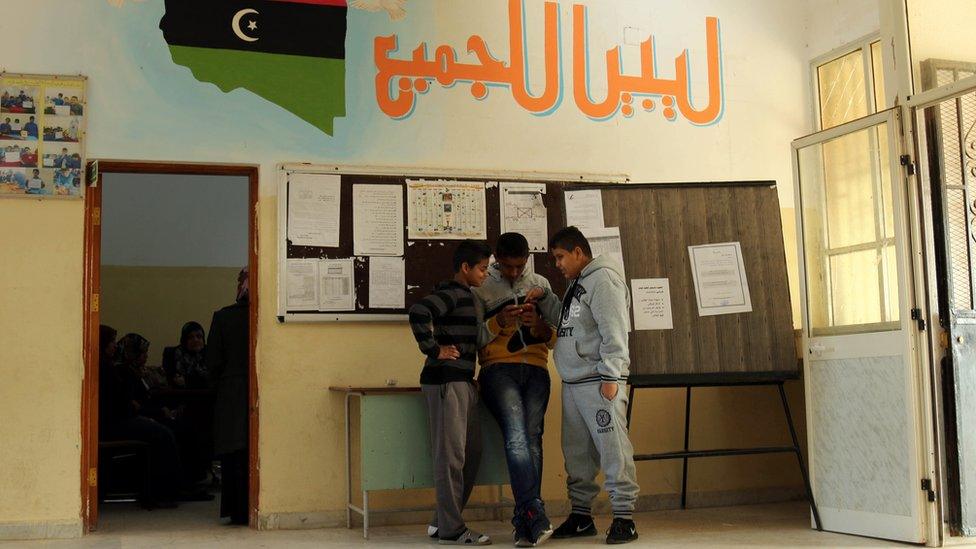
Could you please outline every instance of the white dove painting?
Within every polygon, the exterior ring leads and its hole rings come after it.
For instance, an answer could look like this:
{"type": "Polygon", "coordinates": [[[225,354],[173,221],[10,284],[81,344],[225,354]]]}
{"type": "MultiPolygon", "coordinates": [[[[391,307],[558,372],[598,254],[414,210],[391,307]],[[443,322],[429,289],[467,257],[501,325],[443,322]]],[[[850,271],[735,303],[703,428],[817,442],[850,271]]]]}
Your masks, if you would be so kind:
{"type": "Polygon", "coordinates": [[[349,0],[349,7],[363,10],[371,12],[385,11],[389,16],[391,20],[400,20],[404,18],[406,14],[406,6],[407,0],[349,0]]]}

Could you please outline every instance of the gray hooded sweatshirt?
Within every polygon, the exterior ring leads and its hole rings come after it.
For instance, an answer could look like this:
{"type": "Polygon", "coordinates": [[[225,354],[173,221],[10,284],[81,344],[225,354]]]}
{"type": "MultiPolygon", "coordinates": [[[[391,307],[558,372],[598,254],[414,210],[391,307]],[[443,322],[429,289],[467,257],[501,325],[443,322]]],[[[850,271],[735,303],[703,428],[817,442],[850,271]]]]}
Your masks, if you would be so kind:
{"type": "Polygon", "coordinates": [[[556,327],[558,338],[555,345],[554,358],[557,370],[563,382],[573,384],[591,382],[627,382],[630,362],[628,336],[630,325],[630,302],[626,284],[618,265],[613,259],[601,255],[591,261],[575,280],[571,281],[566,294],[561,302],[550,290],[539,302],[540,310],[545,320],[556,327]]]}

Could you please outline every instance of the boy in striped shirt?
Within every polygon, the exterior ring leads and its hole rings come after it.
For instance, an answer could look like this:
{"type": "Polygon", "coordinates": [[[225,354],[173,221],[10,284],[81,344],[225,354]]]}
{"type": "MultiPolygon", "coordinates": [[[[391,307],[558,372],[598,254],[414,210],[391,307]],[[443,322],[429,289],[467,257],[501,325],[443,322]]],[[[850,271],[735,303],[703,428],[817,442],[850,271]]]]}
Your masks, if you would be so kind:
{"type": "Polygon", "coordinates": [[[442,545],[486,545],[491,543],[490,537],[467,529],[461,515],[473,488],[481,458],[481,433],[477,409],[478,391],[473,382],[478,349],[479,315],[471,288],[480,286],[486,277],[491,249],[484,243],[466,240],[458,246],[453,256],[454,278],[438,285],[432,293],[409,309],[410,325],[421,352],[427,357],[419,379],[426,402],[433,452],[433,468],[437,505],[436,516],[429,529],[430,536],[437,536],[442,545]]]}

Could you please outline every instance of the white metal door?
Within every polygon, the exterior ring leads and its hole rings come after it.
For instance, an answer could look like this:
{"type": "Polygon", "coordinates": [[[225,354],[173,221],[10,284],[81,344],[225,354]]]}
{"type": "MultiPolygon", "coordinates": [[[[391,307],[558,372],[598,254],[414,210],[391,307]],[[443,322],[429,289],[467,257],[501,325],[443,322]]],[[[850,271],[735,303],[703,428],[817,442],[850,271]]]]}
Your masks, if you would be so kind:
{"type": "Polygon", "coordinates": [[[907,233],[906,186],[900,159],[899,113],[891,109],[794,141],[793,145],[803,317],[803,348],[811,483],[825,530],[912,542],[925,542],[925,493],[921,489],[920,414],[911,277],[907,233]]]}

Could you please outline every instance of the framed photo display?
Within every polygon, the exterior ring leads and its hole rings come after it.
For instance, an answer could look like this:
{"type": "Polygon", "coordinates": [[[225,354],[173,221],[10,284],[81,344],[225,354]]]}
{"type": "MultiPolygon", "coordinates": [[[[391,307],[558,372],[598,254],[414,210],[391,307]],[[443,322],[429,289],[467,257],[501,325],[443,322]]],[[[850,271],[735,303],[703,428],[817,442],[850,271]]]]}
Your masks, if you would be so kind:
{"type": "Polygon", "coordinates": [[[80,76],[39,75],[0,73],[0,197],[57,198],[78,199],[83,197],[86,159],[85,152],[87,107],[86,102],[86,77],[80,76]]]}

